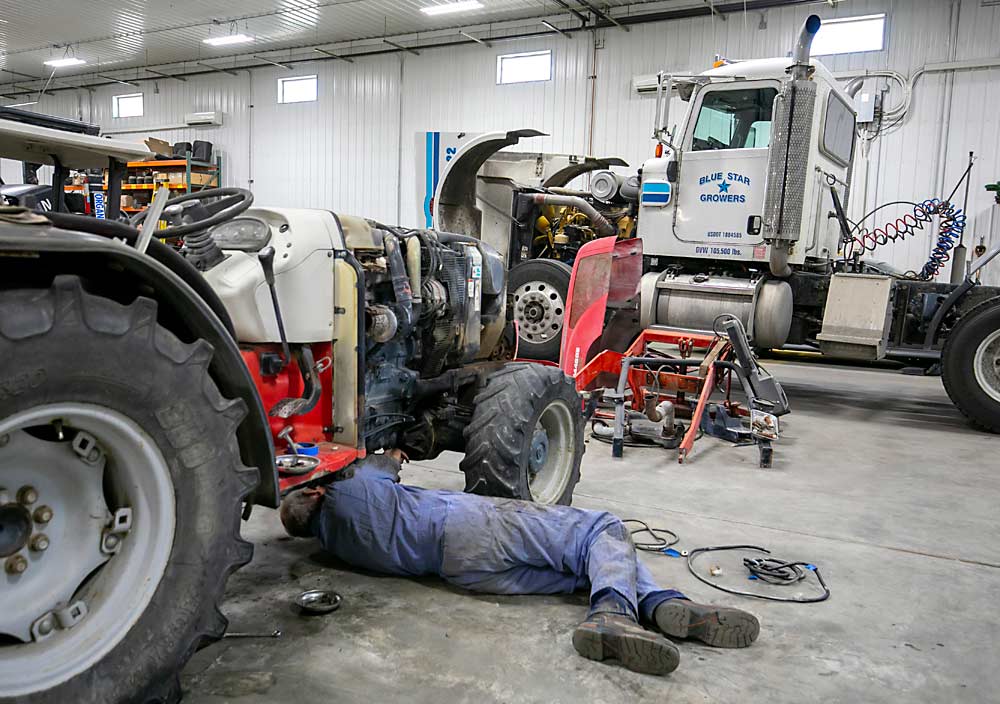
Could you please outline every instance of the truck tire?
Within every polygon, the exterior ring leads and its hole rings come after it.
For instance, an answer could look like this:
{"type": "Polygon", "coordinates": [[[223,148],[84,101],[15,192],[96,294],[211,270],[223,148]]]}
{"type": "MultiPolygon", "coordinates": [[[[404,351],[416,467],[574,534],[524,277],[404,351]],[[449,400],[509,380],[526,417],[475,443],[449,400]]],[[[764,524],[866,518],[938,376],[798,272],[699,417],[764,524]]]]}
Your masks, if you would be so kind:
{"type": "Polygon", "coordinates": [[[962,316],[958,323],[948,336],[942,354],[942,376],[945,389],[955,405],[978,429],[1000,434],[1000,299],[991,299],[980,304],[962,316]]]}
{"type": "Polygon", "coordinates": [[[258,481],[258,472],[242,464],[234,432],[246,413],[244,401],[223,399],[208,372],[214,349],[204,341],[185,343],[157,323],[157,305],[150,299],[138,298],[128,306],[85,292],[78,278],[60,275],[49,288],[0,291],[0,557],[6,568],[0,576],[0,634],[0,702],[17,704],[171,702],[180,697],[177,673],[200,644],[222,637],[228,623],[218,609],[228,575],[251,559],[252,546],[240,538],[241,504],[258,481]]]}
{"type": "Polygon", "coordinates": [[[485,386],[476,397],[472,421],[465,430],[466,454],[459,467],[466,475],[466,491],[485,495],[526,500],[544,504],[569,505],[580,476],[580,466],[584,450],[584,426],[581,411],[582,402],[571,379],[557,368],[531,363],[513,363],[490,375],[485,386]]]}
{"type": "Polygon", "coordinates": [[[572,271],[570,267],[559,261],[547,259],[536,259],[523,262],[510,271],[508,289],[514,297],[514,315],[518,328],[518,355],[523,358],[557,362],[559,358],[569,285],[572,271]]]}

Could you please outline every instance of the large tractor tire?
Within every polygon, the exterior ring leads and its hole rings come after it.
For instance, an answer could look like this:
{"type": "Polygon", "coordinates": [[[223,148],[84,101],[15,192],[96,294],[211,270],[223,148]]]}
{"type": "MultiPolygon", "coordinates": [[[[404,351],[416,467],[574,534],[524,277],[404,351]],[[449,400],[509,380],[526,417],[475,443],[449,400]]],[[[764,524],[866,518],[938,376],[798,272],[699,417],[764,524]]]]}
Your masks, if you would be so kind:
{"type": "Polygon", "coordinates": [[[214,351],[204,340],[187,345],[157,323],[157,305],[143,297],[126,306],[85,292],[76,277],[57,277],[51,288],[0,291],[0,560],[5,566],[0,578],[0,702],[17,704],[172,702],[180,699],[178,672],[199,645],[221,637],[228,623],[218,609],[228,575],[251,559],[252,546],[240,538],[241,503],[258,481],[257,472],[242,464],[234,432],[246,413],[244,402],[224,399],[207,371],[214,351]]]}
{"type": "Polygon", "coordinates": [[[523,358],[558,362],[565,319],[569,285],[572,269],[560,261],[545,259],[537,259],[523,262],[512,269],[509,274],[508,290],[512,292],[514,300],[514,315],[518,328],[518,355],[523,358]]]}
{"type": "Polygon", "coordinates": [[[1000,299],[991,299],[980,304],[962,316],[958,323],[948,336],[942,354],[942,378],[947,393],[956,406],[977,428],[995,433],[1000,433],[1000,299]]]}
{"type": "Polygon", "coordinates": [[[459,467],[466,475],[466,491],[485,495],[526,500],[544,504],[569,505],[580,476],[580,466],[584,450],[584,426],[581,410],[582,402],[571,379],[557,368],[531,363],[514,363],[506,366],[489,377],[485,386],[476,398],[473,419],[465,431],[466,454],[459,467]]]}

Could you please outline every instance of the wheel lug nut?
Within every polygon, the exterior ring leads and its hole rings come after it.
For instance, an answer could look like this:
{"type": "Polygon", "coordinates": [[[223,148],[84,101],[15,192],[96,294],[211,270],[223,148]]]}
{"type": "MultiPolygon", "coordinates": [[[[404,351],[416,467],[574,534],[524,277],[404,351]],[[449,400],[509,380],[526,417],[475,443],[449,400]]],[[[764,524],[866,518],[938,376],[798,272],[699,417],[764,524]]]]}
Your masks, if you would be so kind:
{"type": "Polygon", "coordinates": [[[113,534],[107,534],[104,539],[103,546],[106,551],[112,551],[116,549],[120,543],[120,539],[117,535],[113,534]]]}
{"type": "Polygon", "coordinates": [[[37,534],[32,539],[30,543],[30,547],[33,551],[42,552],[48,548],[50,544],[48,537],[44,534],[37,534]]]}
{"type": "Polygon", "coordinates": [[[32,486],[24,486],[19,489],[17,496],[18,502],[24,505],[30,505],[34,503],[38,500],[38,493],[32,486]]]}
{"type": "Polygon", "coordinates": [[[50,616],[45,618],[40,624],[39,622],[37,629],[40,635],[45,636],[49,635],[53,631],[55,627],[54,619],[50,616]]]}
{"type": "Polygon", "coordinates": [[[8,574],[16,575],[24,573],[28,567],[28,562],[23,556],[18,554],[10,557],[6,560],[5,569],[8,574]]]}
{"type": "Polygon", "coordinates": [[[45,524],[52,520],[53,516],[53,510],[49,507],[44,505],[39,507],[34,511],[33,518],[36,523],[45,524]]]}

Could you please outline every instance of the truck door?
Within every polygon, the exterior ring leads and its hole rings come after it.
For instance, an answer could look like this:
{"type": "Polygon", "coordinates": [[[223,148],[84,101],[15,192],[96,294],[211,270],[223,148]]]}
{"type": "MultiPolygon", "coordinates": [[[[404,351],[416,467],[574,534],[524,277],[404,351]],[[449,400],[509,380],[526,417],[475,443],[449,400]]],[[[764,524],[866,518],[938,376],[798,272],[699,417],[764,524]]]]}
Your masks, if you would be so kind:
{"type": "Polygon", "coordinates": [[[773,105],[779,86],[778,81],[741,81],[707,86],[696,95],[683,141],[673,223],[673,229],[680,255],[746,259],[754,258],[753,247],[764,243],[761,237],[750,224],[752,216],[762,216],[763,208],[773,105]]]}

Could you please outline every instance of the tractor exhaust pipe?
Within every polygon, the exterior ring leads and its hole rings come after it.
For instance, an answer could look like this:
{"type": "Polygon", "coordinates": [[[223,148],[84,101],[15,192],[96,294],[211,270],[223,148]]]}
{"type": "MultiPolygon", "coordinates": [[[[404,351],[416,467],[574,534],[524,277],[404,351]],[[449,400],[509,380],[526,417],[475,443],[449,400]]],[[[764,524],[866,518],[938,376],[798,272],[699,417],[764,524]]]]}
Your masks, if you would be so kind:
{"type": "Polygon", "coordinates": [[[537,205],[546,205],[574,207],[586,214],[594,227],[601,235],[608,236],[616,234],[616,227],[596,210],[592,205],[582,198],[575,196],[538,193],[525,196],[537,205]]]}

